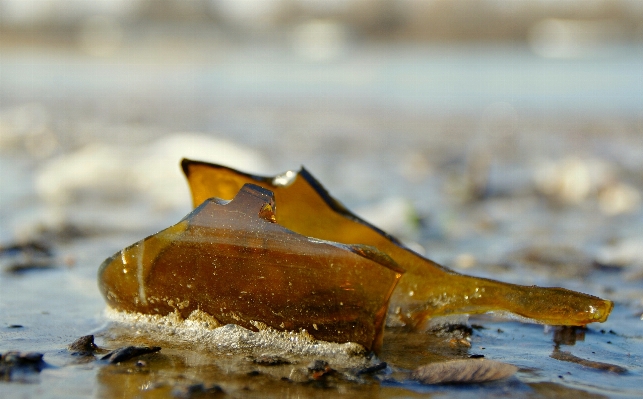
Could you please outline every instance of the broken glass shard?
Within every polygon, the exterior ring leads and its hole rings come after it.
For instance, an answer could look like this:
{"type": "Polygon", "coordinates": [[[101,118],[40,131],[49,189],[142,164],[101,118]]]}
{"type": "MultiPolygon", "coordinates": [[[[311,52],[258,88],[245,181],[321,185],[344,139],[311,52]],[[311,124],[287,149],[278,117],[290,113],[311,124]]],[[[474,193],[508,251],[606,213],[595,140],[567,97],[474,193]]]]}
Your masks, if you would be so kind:
{"type": "Polygon", "coordinates": [[[431,317],[455,314],[476,314],[490,312],[509,313],[530,321],[553,325],[585,325],[592,322],[602,322],[606,320],[613,306],[611,301],[566,289],[515,285],[489,279],[467,276],[452,271],[418,254],[406,247],[396,239],[352,213],[330,195],[316,179],[304,168],[297,172],[288,172],[276,177],[265,177],[246,174],[223,166],[197,161],[183,160],[182,166],[190,186],[195,207],[211,197],[232,199],[245,183],[251,183],[273,191],[279,210],[276,215],[276,221],[283,226],[306,236],[347,244],[361,244],[373,247],[392,258],[405,272],[391,298],[390,313],[400,323],[416,328],[422,328],[431,317]]]}
{"type": "Polygon", "coordinates": [[[305,330],[316,339],[337,342],[356,342],[375,352],[381,344],[389,299],[403,271],[389,256],[374,248],[362,245],[347,245],[298,234],[278,224],[275,199],[272,192],[253,184],[241,185],[232,201],[209,198],[177,224],[120,251],[104,262],[99,271],[99,287],[109,306],[121,311],[165,315],[178,312],[184,319],[197,310],[208,313],[222,324],[235,324],[254,330],[269,328],[292,331],[305,330]]]}

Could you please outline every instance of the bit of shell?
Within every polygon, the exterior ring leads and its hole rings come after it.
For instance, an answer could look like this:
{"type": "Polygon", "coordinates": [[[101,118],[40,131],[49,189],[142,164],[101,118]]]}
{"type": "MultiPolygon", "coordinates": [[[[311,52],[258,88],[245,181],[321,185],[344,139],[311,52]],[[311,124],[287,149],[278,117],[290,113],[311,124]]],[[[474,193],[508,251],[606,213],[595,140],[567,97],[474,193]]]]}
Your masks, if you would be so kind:
{"type": "Polygon", "coordinates": [[[517,367],[509,364],[483,359],[466,359],[460,360],[428,364],[420,367],[413,371],[411,378],[426,384],[461,383],[479,383],[493,381],[509,377],[517,371],[517,367]]]}

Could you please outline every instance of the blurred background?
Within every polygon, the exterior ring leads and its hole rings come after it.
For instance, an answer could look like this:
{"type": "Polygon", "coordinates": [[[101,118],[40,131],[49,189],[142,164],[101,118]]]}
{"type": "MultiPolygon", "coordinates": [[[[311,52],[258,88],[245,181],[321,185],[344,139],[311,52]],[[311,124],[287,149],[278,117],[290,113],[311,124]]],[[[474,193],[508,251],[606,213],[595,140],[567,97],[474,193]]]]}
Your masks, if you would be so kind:
{"type": "MultiPolygon", "coordinates": [[[[480,236],[459,225],[463,207],[490,199],[508,198],[498,216],[488,209],[481,211],[490,226],[499,226],[518,199],[528,198],[550,209],[583,209],[606,217],[640,214],[643,161],[643,2],[636,0],[356,0],[340,1],[318,0],[0,0],[0,118],[1,238],[4,242],[43,230],[153,231],[186,214],[191,203],[177,164],[184,156],[230,165],[250,172],[272,175],[304,164],[339,198],[372,221],[414,243],[419,250],[438,241],[480,236]]],[[[578,238],[562,234],[562,239],[578,242],[578,238]]]]}

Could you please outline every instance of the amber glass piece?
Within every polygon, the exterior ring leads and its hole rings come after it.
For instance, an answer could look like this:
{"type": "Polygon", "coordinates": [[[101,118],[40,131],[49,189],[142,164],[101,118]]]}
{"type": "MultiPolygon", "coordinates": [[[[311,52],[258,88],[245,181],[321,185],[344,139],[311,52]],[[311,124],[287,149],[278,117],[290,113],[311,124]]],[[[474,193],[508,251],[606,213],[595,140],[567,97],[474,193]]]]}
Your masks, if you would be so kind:
{"type": "Polygon", "coordinates": [[[377,350],[381,342],[389,298],[403,271],[389,257],[374,248],[346,245],[309,238],[289,230],[275,223],[275,202],[271,191],[250,184],[243,186],[232,201],[207,200],[177,224],[124,249],[105,261],[99,271],[99,287],[109,305],[118,310],[165,315],[176,311],[186,318],[197,308],[211,315],[224,324],[232,323],[256,330],[259,322],[275,329],[297,331],[304,329],[315,338],[335,342],[356,342],[371,350],[377,350]]]}
{"type": "Polygon", "coordinates": [[[592,322],[602,322],[606,320],[613,306],[612,302],[597,297],[561,288],[547,288],[509,284],[493,280],[468,276],[454,272],[408,249],[396,239],[353,214],[331,196],[311,174],[303,168],[298,172],[291,172],[275,177],[263,177],[246,174],[223,166],[183,159],[182,166],[189,183],[195,206],[211,197],[230,198],[246,183],[253,183],[273,191],[280,210],[275,217],[280,225],[304,235],[347,244],[358,243],[375,247],[395,260],[406,271],[391,298],[390,312],[409,326],[421,327],[430,317],[454,314],[477,314],[492,311],[508,312],[541,323],[553,325],[585,325],[592,322]]]}

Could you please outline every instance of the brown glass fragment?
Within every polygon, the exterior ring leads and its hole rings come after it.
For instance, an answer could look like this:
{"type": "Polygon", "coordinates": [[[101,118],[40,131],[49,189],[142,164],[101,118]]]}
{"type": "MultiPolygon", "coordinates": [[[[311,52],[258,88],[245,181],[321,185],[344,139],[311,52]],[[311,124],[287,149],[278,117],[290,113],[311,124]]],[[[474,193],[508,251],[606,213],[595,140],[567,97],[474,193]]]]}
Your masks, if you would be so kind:
{"type": "Polygon", "coordinates": [[[177,312],[186,319],[195,309],[206,312],[223,324],[233,323],[255,330],[265,325],[280,330],[305,330],[315,338],[330,341],[359,343],[369,350],[377,350],[381,344],[389,298],[403,271],[390,258],[376,249],[357,245],[346,245],[305,237],[275,223],[275,202],[271,191],[249,184],[242,187],[232,201],[207,200],[177,224],[124,249],[105,261],[99,271],[99,287],[109,305],[117,310],[164,315],[177,312]]]}
{"type": "Polygon", "coordinates": [[[195,206],[212,197],[230,199],[246,183],[256,184],[273,191],[280,210],[275,217],[280,225],[304,235],[347,244],[359,243],[375,247],[392,258],[406,271],[391,298],[390,312],[408,325],[419,327],[432,317],[453,314],[477,314],[492,311],[508,312],[540,323],[554,325],[585,325],[592,322],[602,322],[606,320],[613,306],[611,301],[561,288],[545,288],[533,286],[522,286],[459,274],[421,256],[407,248],[396,239],[353,214],[331,196],[311,174],[303,168],[297,173],[291,172],[275,177],[263,177],[246,174],[223,166],[184,159],[182,165],[190,186],[195,206]]]}

